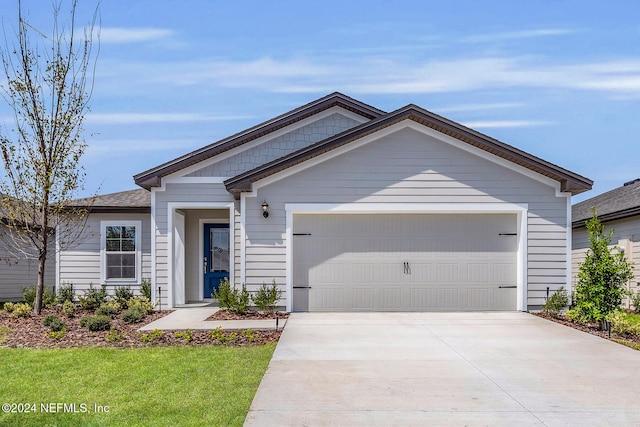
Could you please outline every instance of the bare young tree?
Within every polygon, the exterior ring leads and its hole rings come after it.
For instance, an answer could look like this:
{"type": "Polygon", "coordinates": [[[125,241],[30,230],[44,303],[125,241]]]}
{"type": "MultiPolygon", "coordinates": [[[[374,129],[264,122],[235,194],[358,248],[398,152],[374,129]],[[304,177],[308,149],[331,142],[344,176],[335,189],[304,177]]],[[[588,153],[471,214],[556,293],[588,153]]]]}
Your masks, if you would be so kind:
{"type": "Polygon", "coordinates": [[[74,243],[82,232],[88,208],[68,209],[68,205],[84,187],[85,175],[79,162],[87,146],[82,136],[84,119],[89,107],[95,70],[95,56],[92,51],[92,38],[98,14],[96,9],[91,22],[81,38],[75,33],[77,0],[70,0],[69,19],[66,24],[61,21],[62,0],[53,5],[53,28],[47,36],[25,20],[21,2],[18,0],[18,25],[15,31],[16,40],[10,41],[5,30],[5,47],[0,49],[0,56],[6,80],[2,85],[3,97],[14,113],[12,127],[0,127],[0,145],[5,171],[4,177],[0,180],[1,206],[5,223],[13,232],[5,234],[5,239],[12,249],[23,256],[36,258],[38,262],[38,274],[34,310],[38,315],[41,311],[47,258],[52,254],[53,243],[57,241],[57,251],[74,243]]]}

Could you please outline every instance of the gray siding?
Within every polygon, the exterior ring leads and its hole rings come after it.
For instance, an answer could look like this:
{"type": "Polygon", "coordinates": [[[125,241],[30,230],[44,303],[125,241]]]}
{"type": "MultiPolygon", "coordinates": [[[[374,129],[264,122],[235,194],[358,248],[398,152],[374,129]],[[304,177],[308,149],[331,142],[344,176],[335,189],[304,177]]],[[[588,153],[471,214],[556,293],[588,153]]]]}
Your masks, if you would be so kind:
{"type": "MultiPolygon", "coordinates": [[[[142,222],[142,234],[141,238],[142,248],[142,260],[141,279],[151,279],[151,223],[149,214],[90,214],[87,220],[82,240],[74,247],[60,253],[59,280],[60,285],[73,284],[74,290],[81,292],[88,289],[90,285],[97,287],[101,286],[100,227],[100,221],[122,221],[129,220],[142,222]]],[[[107,288],[112,292],[113,286],[107,288]]],[[[136,286],[132,284],[132,289],[136,286]]]]}
{"type": "MultiPolygon", "coordinates": [[[[629,284],[629,289],[635,292],[640,290],[639,282],[640,278],[640,217],[636,216],[619,220],[607,222],[605,226],[607,230],[613,229],[614,233],[612,237],[612,246],[617,246],[620,242],[620,247],[624,249],[628,259],[634,263],[634,277],[629,284]],[[623,240],[629,240],[629,244],[627,248],[622,247],[623,240]]],[[[580,265],[584,261],[586,253],[590,245],[588,232],[584,226],[573,230],[572,243],[572,289],[574,289],[577,282],[577,277],[580,265]]],[[[627,308],[629,302],[626,300],[627,308]]]]}
{"type": "Polygon", "coordinates": [[[277,283],[284,284],[286,272],[286,230],[285,203],[524,203],[528,204],[528,249],[530,254],[527,267],[528,305],[533,307],[543,304],[547,286],[554,290],[567,284],[567,198],[557,197],[555,188],[413,130],[404,129],[300,172],[292,176],[259,189],[256,197],[246,197],[246,283],[249,290],[253,290],[262,283],[276,279],[277,283]],[[270,217],[265,221],[260,213],[260,203],[266,199],[270,206],[270,217]]]}
{"type": "MultiPolygon", "coordinates": [[[[22,300],[23,288],[30,286],[34,286],[37,282],[38,268],[38,263],[37,259],[31,259],[21,256],[10,250],[10,245],[3,239],[10,239],[9,233],[13,233],[9,229],[0,224],[0,301],[17,301],[22,300]]],[[[45,286],[51,288],[55,286],[55,245],[52,243],[47,261],[45,265],[45,286]]]]}
{"type": "Polygon", "coordinates": [[[337,113],[329,116],[273,139],[216,163],[205,167],[188,175],[192,177],[229,177],[237,175],[297,150],[305,147],[356,126],[360,122],[337,113]]]}

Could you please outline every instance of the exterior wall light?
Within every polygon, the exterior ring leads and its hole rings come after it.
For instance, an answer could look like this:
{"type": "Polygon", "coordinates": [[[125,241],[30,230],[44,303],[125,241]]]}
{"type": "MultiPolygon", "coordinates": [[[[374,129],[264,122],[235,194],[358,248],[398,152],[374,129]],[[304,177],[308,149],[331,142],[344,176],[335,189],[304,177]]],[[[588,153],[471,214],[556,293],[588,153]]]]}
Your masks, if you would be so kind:
{"type": "Polygon", "coordinates": [[[262,208],[262,213],[264,218],[267,218],[269,215],[269,210],[268,212],[269,207],[268,203],[265,201],[264,201],[261,206],[262,208]]]}

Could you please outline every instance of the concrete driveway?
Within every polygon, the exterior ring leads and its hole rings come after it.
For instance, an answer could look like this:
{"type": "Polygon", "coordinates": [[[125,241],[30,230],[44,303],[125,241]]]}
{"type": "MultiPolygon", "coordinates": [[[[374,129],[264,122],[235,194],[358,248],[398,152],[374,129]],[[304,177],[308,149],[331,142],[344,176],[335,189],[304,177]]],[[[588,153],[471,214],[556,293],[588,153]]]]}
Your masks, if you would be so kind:
{"type": "Polygon", "coordinates": [[[381,426],[432,425],[549,426],[640,425],[640,352],[525,313],[397,313],[329,314],[297,313],[290,317],[245,421],[245,426],[381,426]]]}

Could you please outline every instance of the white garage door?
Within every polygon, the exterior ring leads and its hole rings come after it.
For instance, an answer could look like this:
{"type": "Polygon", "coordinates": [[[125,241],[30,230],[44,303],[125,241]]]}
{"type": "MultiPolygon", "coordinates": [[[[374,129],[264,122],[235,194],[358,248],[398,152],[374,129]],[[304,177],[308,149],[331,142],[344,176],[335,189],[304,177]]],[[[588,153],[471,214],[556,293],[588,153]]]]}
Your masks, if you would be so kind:
{"type": "Polygon", "coordinates": [[[293,236],[293,311],[453,311],[476,310],[516,310],[516,215],[509,214],[295,214],[293,236]]]}

